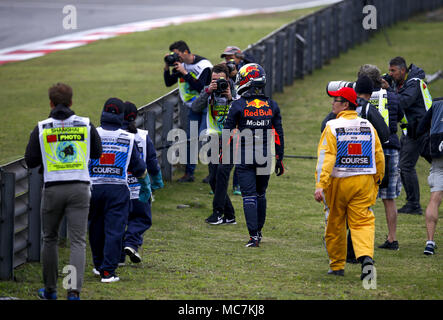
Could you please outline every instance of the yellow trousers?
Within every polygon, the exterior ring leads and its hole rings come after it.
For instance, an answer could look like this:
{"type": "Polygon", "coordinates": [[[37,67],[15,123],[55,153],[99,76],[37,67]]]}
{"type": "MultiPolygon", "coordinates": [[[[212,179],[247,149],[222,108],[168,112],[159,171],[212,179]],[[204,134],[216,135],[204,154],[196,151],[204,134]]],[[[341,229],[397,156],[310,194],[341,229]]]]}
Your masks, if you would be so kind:
{"type": "Polygon", "coordinates": [[[329,265],[331,270],[337,270],[344,269],[346,263],[347,247],[347,231],[346,222],[349,227],[356,257],[366,256],[373,257],[374,249],[375,217],[370,207],[375,203],[378,190],[378,186],[375,183],[373,175],[358,175],[345,178],[331,178],[331,183],[325,192],[327,222],[325,236],[326,246],[330,261],[329,265]]]}

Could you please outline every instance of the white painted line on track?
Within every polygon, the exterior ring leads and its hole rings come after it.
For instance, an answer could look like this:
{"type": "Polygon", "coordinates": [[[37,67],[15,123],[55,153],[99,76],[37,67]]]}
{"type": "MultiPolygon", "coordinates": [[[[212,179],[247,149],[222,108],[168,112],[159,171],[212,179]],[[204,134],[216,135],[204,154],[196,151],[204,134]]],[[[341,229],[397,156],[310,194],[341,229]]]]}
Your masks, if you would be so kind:
{"type": "Polygon", "coordinates": [[[277,7],[244,10],[238,9],[232,9],[215,13],[208,13],[173,17],[143,21],[93,29],[89,30],[51,38],[43,40],[0,50],[0,65],[12,62],[21,61],[43,56],[52,52],[69,49],[85,45],[99,40],[106,39],[129,33],[146,31],[171,25],[179,25],[184,23],[211,20],[223,18],[268,13],[281,12],[312,7],[340,2],[342,0],[318,0],[304,3],[277,7]]]}

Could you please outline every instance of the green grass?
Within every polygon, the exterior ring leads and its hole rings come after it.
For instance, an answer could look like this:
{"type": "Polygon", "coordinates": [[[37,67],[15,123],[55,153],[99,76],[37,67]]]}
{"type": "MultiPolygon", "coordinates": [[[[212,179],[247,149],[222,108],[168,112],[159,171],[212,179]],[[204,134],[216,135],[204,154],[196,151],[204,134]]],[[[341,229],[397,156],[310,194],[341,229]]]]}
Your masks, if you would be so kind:
{"type": "MultiPolygon", "coordinates": [[[[183,185],[168,183],[164,189],[157,192],[153,208],[153,226],[146,234],[142,250],[143,262],[139,265],[130,264],[118,270],[122,281],[107,285],[102,284],[92,274],[91,254],[87,252],[87,268],[82,295],[83,299],[443,299],[443,261],[441,251],[431,258],[423,255],[426,233],[424,216],[399,215],[397,233],[400,249],[397,253],[375,249],[377,276],[377,290],[365,290],[359,278],[360,265],[347,265],[345,278],[327,277],[328,261],[322,241],[324,222],[322,206],[313,199],[315,160],[285,159],[286,174],[280,177],[272,176],[267,193],[268,213],[261,248],[244,248],[248,237],[240,197],[232,196],[238,224],[233,226],[209,226],[203,221],[211,212],[212,197],[208,185],[200,183],[207,173],[207,168],[199,164],[195,183],[183,185]],[[178,204],[188,204],[191,208],[177,209],[178,204]]],[[[218,62],[218,53],[228,44],[236,44],[244,48],[301,12],[277,15],[229,19],[171,27],[99,42],[89,46],[47,56],[41,59],[3,66],[0,70],[0,88],[7,88],[6,106],[8,118],[13,113],[20,131],[31,130],[37,120],[47,116],[45,89],[55,81],[65,81],[74,85],[76,110],[97,120],[103,101],[110,96],[120,96],[141,105],[169,90],[162,87],[160,58],[171,39],[184,38],[196,52],[218,62]],[[208,38],[202,27],[219,30],[208,38]],[[238,32],[238,28],[255,33],[248,38],[238,32]],[[227,32],[219,31],[231,24],[227,32]]],[[[273,95],[282,109],[287,155],[315,155],[320,132],[320,122],[330,109],[330,100],[323,90],[329,80],[354,80],[360,64],[371,63],[386,71],[389,58],[400,55],[431,73],[441,68],[443,22],[425,22],[423,16],[398,24],[387,31],[393,46],[388,46],[382,33],[377,34],[370,42],[353,48],[323,68],[285,88],[284,93],[273,95]]],[[[17,281],[0,281],[0,294],[25,299],[35,299],[36,290],[42,286],[40,263],[29,263],[14,270],[17,281]]],[[[387,230],[383,206],[380,199],[374,207],[376,218],[376,246],[384,241],[387,230]]],[[[429,196],[429,188],[426,181],[429,165],[421,158],[417,166],[422,196],[421,203],[425,209],[429,196]]],[[[8,157],[22,154],[27,137],[22,137],[23,141],[11,146],[8,157]]],[[[429,85],[432,96],[443,96],[443,80],[429,85]]],[[[67,248],[61,248],[60,269],[69,262],[67,248]]],[[[8,119],[7,138],[18,135],[8,119]]],[[[437,225],[436,243],[443,243],[441,228],[437,225]]],[[[396,203],[400,207],[404,202],[404,191],[396,203]]],[[[2,111],[3,124],[6,116],[2,111]]]]}
{"type": "Polygon", "coordinates": [[[0,164],[15,160],[23,156],[30,132],[39,120],[46,118],[49,112],[49,103],[47,93],[48,87],[57,82],[69,83],[74,89],[73,108],[77,114],[90,117],[94,124],[98,124],[104,102],[110,97],[116,97],[133,102],[139,107],[152,101],[173,89],[165,87],[163,77],[164,56],[172,42],[182,39],[186,41],[193,53],[206,57],[215,64],[221,62],[220,55],[227,45],[236,45],[243,49],[257,41],[282,25],[316,10],[316,8],[274,14],[249,16],[200,22],[162,28],[146,32],[134,33],[96,42],[85,46],[61,52],[56,52],[37,59],[3,65],[0,69],[0,86],[1,106],[0,119],[2,126],[0,133],[0,164]]]}

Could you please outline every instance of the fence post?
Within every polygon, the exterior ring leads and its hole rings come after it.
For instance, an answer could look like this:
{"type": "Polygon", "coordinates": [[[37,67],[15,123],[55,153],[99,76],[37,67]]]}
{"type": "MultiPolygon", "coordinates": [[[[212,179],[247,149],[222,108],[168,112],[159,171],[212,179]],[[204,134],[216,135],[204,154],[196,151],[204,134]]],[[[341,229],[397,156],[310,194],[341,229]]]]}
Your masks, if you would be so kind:
{"type": "Polygon", "coordinates": [[[346,46],[346,30],[345,22],[346,24],[345,18],[343,2],[339,2],[337,5],[337,24],[338,30],[337,28],[338,35],[343,35],[338,37],[339,46],[338,51],[339,53],[343,53],[346,52],[347,47],[346,46]]]}
{"type": "Polygon", "coordinates": [[[1,175],[0,189],[1,197],[0,220],[0,280],[9,280],[14,278],[13,258],[14,256],[14,238],[15,194],[15,173],[10,172],[6,172],[2,170],[1,175]]]}
{"type": "Polygon", "coordinates": [[[304,55],[306,43],[305,34],[305,30],[306,30],[304,21],[300,21],[296,23],[296,69],[295,74],[296,78],[303,79],[305,73],[304,70],[304,55]]]}
{"type": "Polygon", "coordinates": [[[322,20],[321,32],[322,50],[322,58],[323,64],[328,64],[330,60],[331,54],[330,50],[331,50],[329,35],[331,29],[329,29],[331,24],[331,18],[332,12],[331,8],[326,8],[323,12],[321,20],[322,20]]]}
{"type": "Polygon", "coordinates": [[[283,92],[284,80],[284,76],[285,70],[287,67],[284,62],[285,62],[284,57],[285,56],[284,51],[285,34],[281,32],[279,32],[276,36],[276,51],[275,55],[276,59],[275,64],[274,81],[275,79],[274,86],[275,92],[283,92]]]}
{"type": "MultiPolygon", "coordinates": [[[[173,97],[170,97],[164,101],[162,113],[162,133],[161,133],[163,145],[167,144],[167,136],[169,132],[173,127],[173,118],[174,108],[176,104],[176,101],[173,101],[173,97]]],[[[161,163],[162,175],[165,181],[172,181],[172,166],[169,162],[167,156],[167,149],[163,148],[161,154],[161,163]]]]}
{"type": "Polygon", "coordinates": [[[259,65],[264,66],[264,50],[265,52],[264,46],[260,45],[258,45],[249,48],[243,52],[248,53],[250,53],[254,59],[254,63],[258,63],[259,65]]]}
{"type": "Polygon", "coordinates": [[[323,56],[322,58],[323,53],[322,42],[322,32],[321,28],[322,22],[322,15],[318,13],[315,17],[314,21],[315,31],[314,35],[315,37],[313,43],[315,49],[314,51],[315,57],[315,61],[314,68],[321,68],[323,64],[323,56]]]}
{"type": "Polygon", "coordinates": [[[270,40],[265,41],[265,53],[264,68],[267,76],[265,89],[265,93],[270,99],[272,96],[274,86],[273,81],[274,83],[273,74],[274,74],[273,61],[275,41],[272,39],[268,39],[270,40]]]}
{"type": "Polygon", "coordinates": [[[333,31],[330,35],[330,47],[331,53],[330,57],[333,58],[338,57],[340,53],[339,32],[339,9],[338,4],[337,4],[332,7],[332,15],[331,19],[330,30],[334,30],[333,31]]]}
{"type": "Polygon", "coordinates": [[[357,25],[355,29],[356,35],[356,41],[358,44],[362,44],[364,40],[364,35],[363,20],[364,16],[363,15],[363,3],[358,1],[355,5],[354,12],[355,12],[356,20],[357,25]]]}
{"type": "Polygon", "coordinates": [[[29,169],[28,182],[28,208],[29,206],[28,215],[28,261],[32,262],[36,262],[40,261],[41,239],[41,224],[40,211],[42,192],[42,175],[38,173],[39,168],[29,169]]]}
{"type": "Polygon", "coordinates": [[[356,5],[357,1],[349,1],[348,4],[347,16],[350,18],[352,22],[350,24],[349,37],[350,43],[348,47],[353,48],[357,42],[358,38],[358,31],[359,21],[358,17],[356,13],[356,5]]]}
{"type": "Polygon", "coordinates": [[[152,141],[155,147],[155,140],[156,136],[155,127],[155,117],[152,111],[150,110],[146,110],[143,115],[144,125],[143,123],[143,128],[148,131],[148,134],[152,141]]]}
{"type": "Polygon", "coordinates": [[[314,18],[312,16],[307,19],[306,18],[307,25],[305,41],[306,40],[305,62],[305,66],[306,72],[304,73],[308,73],[311,74],[313,70],[313,59],[314,61],[313,52],[313,20],[314,18]]]}
{"type": "Polygon", "coordinates": [[[285,75],[285,85],[292,85],[295,75],[295,56],[296,58],[295,49],[295,28],[294,26],[290,26],[287,30],[287,48],[286,53],[287,51],[286,61],[287,65],[285,75]]]}

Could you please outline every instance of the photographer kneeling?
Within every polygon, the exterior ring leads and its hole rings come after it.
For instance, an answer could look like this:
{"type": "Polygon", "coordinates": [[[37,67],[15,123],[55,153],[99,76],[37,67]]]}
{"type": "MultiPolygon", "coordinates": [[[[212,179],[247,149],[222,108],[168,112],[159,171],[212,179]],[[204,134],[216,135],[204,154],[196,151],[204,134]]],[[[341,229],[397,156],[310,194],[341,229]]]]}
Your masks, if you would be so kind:
{"type": "Polygon", "coordinates": [[[214,66],[212,70],[211,83],[202,90],[200,94],[193,102],[191,106],[193,112],[200,112],[207,107],[207,125],[206,134],[211,135],[211,139],[217,134],[219,138],[219,163],[209,163],[209,183],[214,194],[213,203],[213,212],[205,221],[210,224],[214,225],[223,224],[236,224],[234,208],[227,193],[230,173],[233,167],[232,161],[227,164],[222,164],[221,161],[222,156],[221,151],[222,145],[221,141],[223,126],[233,99],[232,94],[232,90],[229,79],[229,71],[226,65],[222,63],[214,66]]]}

